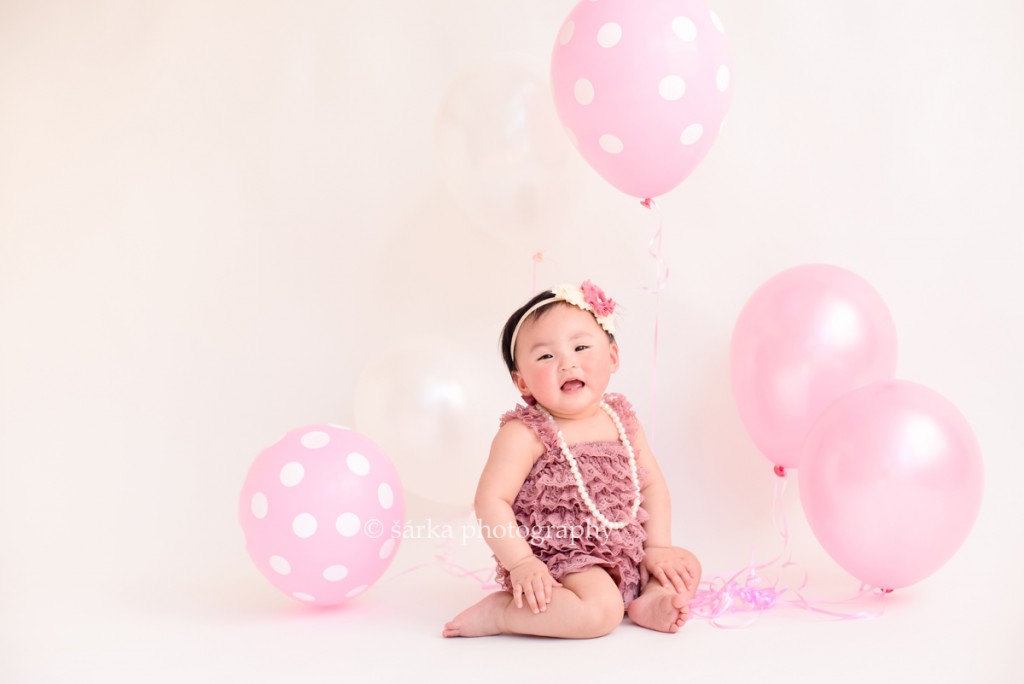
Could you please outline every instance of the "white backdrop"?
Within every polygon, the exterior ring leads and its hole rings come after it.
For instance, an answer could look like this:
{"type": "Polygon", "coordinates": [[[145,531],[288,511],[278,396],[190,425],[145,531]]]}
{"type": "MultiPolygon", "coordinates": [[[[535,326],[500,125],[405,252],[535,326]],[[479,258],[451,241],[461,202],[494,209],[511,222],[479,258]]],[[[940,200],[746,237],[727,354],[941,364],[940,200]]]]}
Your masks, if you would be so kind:
{"type": "MultiPolygon", "coordinates": [[[[1000,682],[1022,672],[1019,568],[1022,562],[1020,425],[1024,318],[1021,308],[1024,159],[1024,8],[1011,1],[713,2],[732,42],[734,100],[725,128],[709,156],[685,183],[660,199],[670,277],[660,300],[656,395],[652,381],[655,300],[641,289],[655,280],[646,244],[655,226],[647,210],[600,179],[573,153],[560,162],[566,186],[545,229],[494,224],[439,172],[435,124],[445,93],[459,77],[492,64],[531,63],[544,78],[550,47],[572,0],[395,2],[37,2],[2,0],[0,12],[0,678],[6,681],[329,679],[348,667],[399,680],[422,658],[453,649],[483,678],[493,646],[438,643],[437,631],[477,590],[441,571],[419,571],[415,607],[392,598],[404,584],[376,587],[340,611],[311,614],[264,583],[245,556],[234,506],[254,454],[289,428],[316,422],[353,423],[356,378],[382,348],[419,334],[441,336],[474,367],[485,367],[465,417],[488,435],[516,396],[499,362],[496,340],[503,319],[538,286],[591,277],[623,304],[623,367],[613,384],[639,408],[673,491],[676,541],[697,551],[708,574],[728,573],[777,547],[770,519],[773,474],[744,432],[730,395],[727,358],[730,329],[747,297],[773,273],[805,262],[833,262],[865,277],[889,304],[900,338],[899,377],[930,385],[958,406],[979,436],[987,473],[983,509],[971,537],[948,565],[892,600],[881,619],[823,627],[810,616],[771,618],[734,634],[695,624],[671,643],[625,631],[654,667],[669,652],[694,672],[771,677],[767,655],[788,652],[791,677],[911,674],[955,681],[970,676],[1000,682]],[[374,642],[407,648],[410,656],[390,665],[354,657],[374,642]],[[363,645],[334,663],[343,640],[363,645]],[[840,672],[828,655],[854,651],[840,672]],[[740,664],[725,655],[741,647],[753,655],[740,664]],[[273,644],[296,657],[275,659],[273,644]]],[[[794,555],[823,587],[850,594],[858,584],[831,563],[805,526],[794,486],[787,494],[794,555]]],[[[428,541],[405,542],[392,570],[432,556],[428,541]]],[[[455,507],[412,498],[411,518],[449,516],[455,507]]],[[[512,641],[518,655],[547,652],[549,641],[512,641]]]]}

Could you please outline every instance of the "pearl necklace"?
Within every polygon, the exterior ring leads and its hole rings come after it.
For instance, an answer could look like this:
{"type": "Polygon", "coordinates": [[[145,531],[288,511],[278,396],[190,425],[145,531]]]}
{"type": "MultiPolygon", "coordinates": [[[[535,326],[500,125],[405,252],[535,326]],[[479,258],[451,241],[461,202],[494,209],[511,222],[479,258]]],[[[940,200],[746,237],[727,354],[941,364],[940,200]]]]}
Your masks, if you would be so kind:
{"type": "Polygon", "coordinates": [[[557,437],[561,452],[565,458],[575,479],[578,491],[594,518],[609,529],[623,529],[635,517],[640,505],[640,491],[635,454],[619,417],[611,406],[602,400],[599,405],[611,418],[619,434],[619,439],[628,453],[631,479],[633,483],[636,493],[630,512],[630,519],[619,522],[614,522],[608,519],[598,508],[592,499],[585,485],[576,460],[570,450],[560,429],[551,413],[538,403],[536,407],[542,413],[555,425],[557,437]]]}

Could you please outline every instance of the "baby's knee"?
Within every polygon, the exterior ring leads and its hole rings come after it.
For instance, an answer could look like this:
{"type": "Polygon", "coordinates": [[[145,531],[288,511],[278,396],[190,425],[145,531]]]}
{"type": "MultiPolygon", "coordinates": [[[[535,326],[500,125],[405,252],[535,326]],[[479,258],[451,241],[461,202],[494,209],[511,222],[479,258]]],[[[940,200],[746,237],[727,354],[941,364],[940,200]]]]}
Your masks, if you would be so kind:
{"type": "Polygon", "coordinates": [[[589,636],[597,637],[606,635],[613,631],[622,621],[624,613],[624,608],[620,594],[613,597],[609,597],[603,600],[593,602],[589,609],[586,621],[586,628],[589,636]]]}

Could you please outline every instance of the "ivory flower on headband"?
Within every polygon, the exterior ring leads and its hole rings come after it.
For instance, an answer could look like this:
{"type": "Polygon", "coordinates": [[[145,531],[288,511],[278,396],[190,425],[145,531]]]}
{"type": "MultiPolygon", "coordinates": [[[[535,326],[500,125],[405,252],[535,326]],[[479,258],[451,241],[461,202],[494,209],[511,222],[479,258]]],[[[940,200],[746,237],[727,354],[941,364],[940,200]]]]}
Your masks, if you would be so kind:
{"type": "Polygon", "coordinates": [[[601,327],[610,334],[615,335],[615,327],[613,315],[617,304],[597,286],[587,279],[581,285],[561,284],[551,289],[555,295],[554,300],[546,300],[547,302],[564,301],[592,313],[601,327]]]}

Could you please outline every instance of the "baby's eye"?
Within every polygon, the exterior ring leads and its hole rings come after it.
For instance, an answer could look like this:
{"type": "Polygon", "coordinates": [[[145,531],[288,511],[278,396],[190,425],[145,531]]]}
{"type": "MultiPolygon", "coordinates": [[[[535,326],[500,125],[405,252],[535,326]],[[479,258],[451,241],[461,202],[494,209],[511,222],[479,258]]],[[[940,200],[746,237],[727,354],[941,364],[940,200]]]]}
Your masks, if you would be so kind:
{"type": "Polygon", "coordinates": [[[551,354],[543,354],[537,359],[538,361],[542,360],[546,360],[552,358],[553,358],[551,354]]]}
{"type": "Polygon", "coordinates": [[[583,351],[589,348],[587,345],[578,345],[574,350],[578,352],[583,351]]]}

